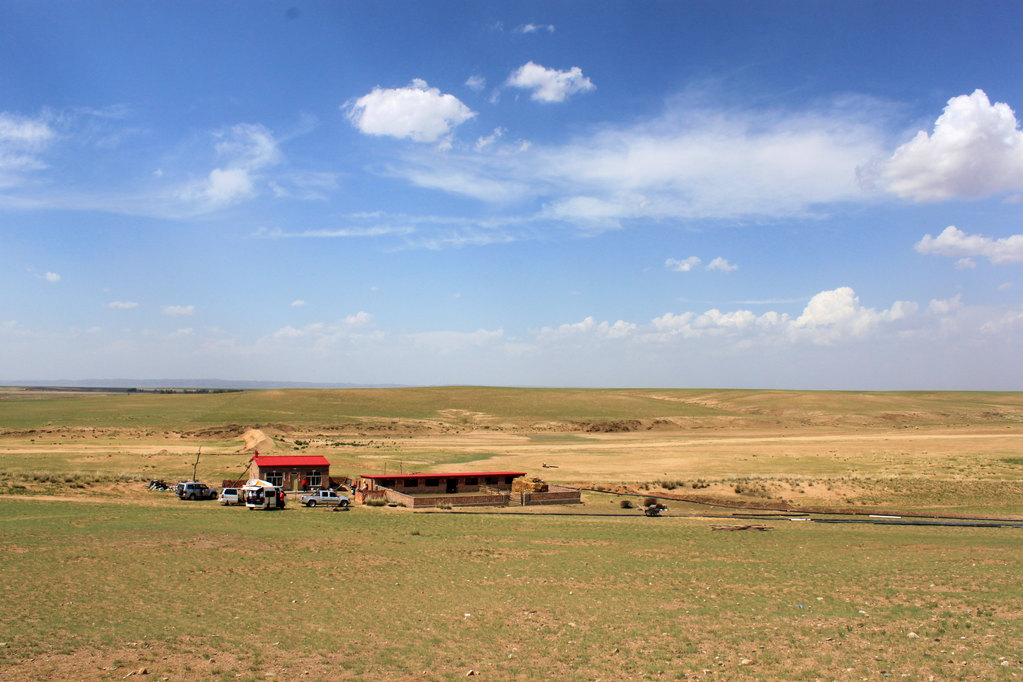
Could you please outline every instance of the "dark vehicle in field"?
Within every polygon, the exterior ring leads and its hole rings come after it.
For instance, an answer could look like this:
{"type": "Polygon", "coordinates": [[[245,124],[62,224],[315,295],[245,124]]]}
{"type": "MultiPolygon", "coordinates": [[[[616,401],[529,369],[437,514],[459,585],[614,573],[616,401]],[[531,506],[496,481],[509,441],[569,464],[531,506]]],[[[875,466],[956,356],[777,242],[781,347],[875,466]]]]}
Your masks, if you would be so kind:
{"type": "Polygon", "coordinates": [[[175,493],[178,498],[185,500],[211,500],[217,498],[217,491],[203,483],[192,481],[180,482],[175,486],[175,493]]]}

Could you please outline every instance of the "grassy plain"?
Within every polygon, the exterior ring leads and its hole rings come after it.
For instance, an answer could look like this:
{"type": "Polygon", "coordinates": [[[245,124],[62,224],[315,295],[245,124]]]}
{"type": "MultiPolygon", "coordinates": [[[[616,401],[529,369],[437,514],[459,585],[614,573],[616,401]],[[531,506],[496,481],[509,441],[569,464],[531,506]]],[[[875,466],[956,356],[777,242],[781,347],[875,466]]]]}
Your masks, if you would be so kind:
{"type": "Polygon", "coordinates": [[[1023,515],[1023,395],[1015,393],[818,393],[759,391],[572,391],[464,388],[353,391],[275,391],[204,395],[0,395],[0,679],[121,679],[143,668],[155,679],[451,679],[473,673],[488,679],[1017,679],[1023,675],[1023,529],[836,525],[769,519],[770,531],[715,532],[730,510],[669,502],[671,517],[648,519],[619,506],[619,495],[589,493],[583,506],[553,515],[476,514],[361,507],[345,513],[298,509],[271,514],[178,501],[169,494],[145,491],[143,480],[187,476],[201,445],[200,476],[213,482],[236,475],[249,457],[240,434],[255,427],[270,435],[274,454],[324,453],[335,475],[391,471],[517,468],[552,481],[597,485],[611,491],[679,493],[721,500],[831,505],[854,511],[883,507],[915,512],[1023,515]]]}

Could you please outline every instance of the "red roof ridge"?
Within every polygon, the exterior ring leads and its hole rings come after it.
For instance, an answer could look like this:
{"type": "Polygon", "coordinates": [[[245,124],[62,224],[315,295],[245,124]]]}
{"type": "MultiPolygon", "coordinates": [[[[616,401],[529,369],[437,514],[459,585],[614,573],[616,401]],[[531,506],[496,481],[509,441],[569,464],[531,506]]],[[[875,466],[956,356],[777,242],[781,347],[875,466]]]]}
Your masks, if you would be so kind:
{"type": "Polygon", "coordinates": [[[402,474],[363,474],[359,477],[370,480],[383,479],[418,478],[471,477],[494,476],[524,476],[528,472],[510,471],[502,471],[498,472],[488,471],[483,472],[433,472],[402,474]]]}
{"type": "Polygon", "coordinates": [[[259,466],[310,466],[312,465],[329,466],[329,462],[323,455],[256,455],[251,459],[259,466]]]}

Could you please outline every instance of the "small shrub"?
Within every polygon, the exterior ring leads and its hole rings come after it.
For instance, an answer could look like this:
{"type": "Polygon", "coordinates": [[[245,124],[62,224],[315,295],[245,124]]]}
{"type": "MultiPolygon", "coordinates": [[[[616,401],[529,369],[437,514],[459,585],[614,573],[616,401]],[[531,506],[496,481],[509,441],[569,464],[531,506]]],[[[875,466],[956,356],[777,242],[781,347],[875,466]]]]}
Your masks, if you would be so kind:
{"type": "Polygon", "coordinates": [[[371,498],[364,501],[365,506],[376,507],[382,507],[387,505],[387,500],[384,498],[371,498]]]}
{"type": "Polygon", "coordinates": [[[620,508],[625,509],[629,509],[633,508],[633,504],[631,500],[625,499],[619,502],[620,508]]]}
{"type": "Polygon", "coordinates": [[[644,498],[643,502],[643,506],[647,507],[652,506],[658,504],[658,500],[653,496],[644,498]]]}

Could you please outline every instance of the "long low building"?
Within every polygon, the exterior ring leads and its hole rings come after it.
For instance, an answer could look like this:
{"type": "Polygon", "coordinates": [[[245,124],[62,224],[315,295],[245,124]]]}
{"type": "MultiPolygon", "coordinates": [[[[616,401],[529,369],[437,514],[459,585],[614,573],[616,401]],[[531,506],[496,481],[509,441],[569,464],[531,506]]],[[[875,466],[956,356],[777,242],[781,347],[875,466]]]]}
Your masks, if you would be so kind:
{"type": "Polygon", "coordinates": [[[377,497],[413,508],[445,506],[493,506],[577,503],[581,502],[579,490],[552,485],[542,492],[515,492],[512,487],[515,480],[525,476],[526,472],[500,471],[501,472],[429,473],[369,475],[360,475],[361,483],[356,495],[356,501],[377,497]]]}

